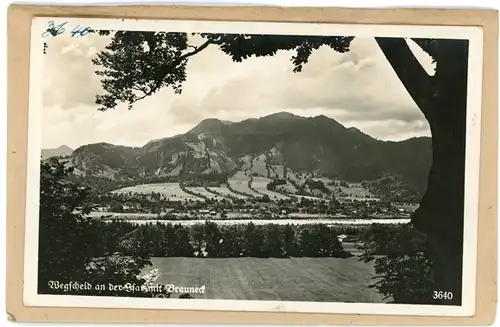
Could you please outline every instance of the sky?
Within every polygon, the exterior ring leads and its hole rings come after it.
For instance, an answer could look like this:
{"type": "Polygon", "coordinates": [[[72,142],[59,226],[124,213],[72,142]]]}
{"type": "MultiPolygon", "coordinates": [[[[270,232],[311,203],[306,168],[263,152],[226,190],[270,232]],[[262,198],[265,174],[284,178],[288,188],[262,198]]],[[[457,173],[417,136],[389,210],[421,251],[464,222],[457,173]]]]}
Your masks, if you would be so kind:
{"type": "MultiPolygon", "coordinates": [[[[98,111],[94,96],[102,93],[100,78],[94,72],[96,68],[90,60],[110,42],[110,37],[89,34],[80,38],[71,38],[63,35],[50,39],[44,59],[43,88],[43,148],[55,148],[64,144],[74,149],[82,145],[100,142],[133,146],[141,146],[151,140],[185,133],[205,118],[216,118],[234,122],[284,111],[307,117],[322,115],[335,119],[346,127],[355,127],[377,139],[398,141],[417,136],[431,136],[428,123],[397,77],[373,38],[354,38],[349,52],[341,54],[329,48],[323,47],[315,51],[301,73],[294,73],[291,60],[294,51],[280,51],[274,57],[251,58],[237,64],[215,46],[211,46],[190,59],[187,65],[187,77],[181,96],[166,88],[136,103],[131,111],[124,104],[105,112],[98,111]]],[[[434,68],[430,58],[409,40],[410,47],[426,71],[431,75],[434,68]]]]}

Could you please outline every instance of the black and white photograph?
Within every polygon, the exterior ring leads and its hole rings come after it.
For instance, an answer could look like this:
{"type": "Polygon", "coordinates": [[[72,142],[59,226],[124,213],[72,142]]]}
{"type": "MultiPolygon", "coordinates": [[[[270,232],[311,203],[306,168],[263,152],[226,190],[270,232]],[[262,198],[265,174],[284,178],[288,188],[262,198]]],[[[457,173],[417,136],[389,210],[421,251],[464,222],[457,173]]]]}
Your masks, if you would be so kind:
{"type": "Polygon", "coordinates": [[[474,314],[478,195],[482,59],[482,30],[474,27],[417,26],[97,19],[56,17],[33,19],[31,49],[24,305],[211,310],[438,315],[465,316],[474,314]]]}

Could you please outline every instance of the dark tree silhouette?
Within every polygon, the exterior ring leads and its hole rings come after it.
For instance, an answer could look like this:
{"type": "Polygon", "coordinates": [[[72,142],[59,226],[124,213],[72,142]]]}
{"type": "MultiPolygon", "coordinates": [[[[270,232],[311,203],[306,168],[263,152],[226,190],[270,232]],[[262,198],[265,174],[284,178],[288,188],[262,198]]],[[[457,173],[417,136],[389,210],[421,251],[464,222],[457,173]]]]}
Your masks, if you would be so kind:
{"type": "Polygon", "coordinates": [[[38,292],[42,294],[61,294],[152,297],[156,295],[147,290],[131,293],[124,290],[105,288],[95,288],[96,285],[123,285],[130,283],[140,287],[148,281],[138,276],[142,269],[152,264],[147,256],[124,256],[117,252],[113,253],[106,252],[105,243],[99,236],[106,225],[85,216],[89,212],[82,208],[88,198],[88,189],[72,182],[67,178],[73,169],[65,166],[56,159],[46,162],[42,162],[40,168],[40,210],[38,270],[38,292]],[[64,284],[73,282],[88,283],[91,288],[66,290],[62,288],[53,287],[54,283],[64,284]]]}
{"type": "Polygon", "coordinates": [[[87,189],[82,189],[65,179],[69,169],[57,161],[52,160],[46,163],[42,163],[40,167],[40,215],[39,236],[38,273],[39,280],[38,285],[38,292],[45,293],[52,291],[49,285],[50,281],[56,280],[62,283],[78,280],[85,274],[85,262],[95,255],[94,250],[89,244],[97,243],[97,238],[92,221],[85,221],[82,214],[74,212],[78,207],[82,205],[87,194],[87,189]]]}
{"type": "Polygon", "coordinates": [[[428,76],[416,59],[403,39],[387,38],[376,38],[379,46],[408,92],[427,119],[431,128],[433,161],[428,178],[427,189],[416,212],[412,215],[412,222],[416,228],[427,234],[431,249],[430,253],[436,266],[435,270],[442,289],[454,292],[454,303],[459,304],[461,300],[462,282],[464,210],[464,190],[467,86],[468,52],[468,40],[414,39],[417,44],[432,57],[436,64],[434,76],[428,76]]]}
{"type": "MultiPolygon", "coordinates": [[[[455,304],[460,303],[462,270],[465,141],[468,40],[413,39],[417,45],[433,58],[437,66],[433,76],[428,75],[413,54],[406,41],[401,38],[375,38],[378,44],[390,64],[412,98],[428,120],[432,135],[433,163],[429,173],[427,189],[418,209],[412,217],[412,223],[429,237],[437,278],[444,291],[453,291],[455,304]]],[[[96,73],[103,77],[102,82],[105,93],[97,96],[96,101],[101,110],[114,109],[120,103],[127,103],[130,109],[135,102],[156,92],[163,87],[172,87],[176,93],[182,93],[182,84],[186,78],[186,64],[190,58],[210,46],[215,46],[238,63],[249,57],[272,56],[280,50],[292,50],[296,53],[291,58],[294,72],[300,72],[314,50],[324,45],[338,52],[348,52],[352,36],[296,36],[274,35],[202,34],[195,36],[201,39],[199,46],[191,44],[187,33],[139,32],[121,32],[100,31],[101,36],[113,33],[112,41],[93,62],[101,69],[96,73]]]]}

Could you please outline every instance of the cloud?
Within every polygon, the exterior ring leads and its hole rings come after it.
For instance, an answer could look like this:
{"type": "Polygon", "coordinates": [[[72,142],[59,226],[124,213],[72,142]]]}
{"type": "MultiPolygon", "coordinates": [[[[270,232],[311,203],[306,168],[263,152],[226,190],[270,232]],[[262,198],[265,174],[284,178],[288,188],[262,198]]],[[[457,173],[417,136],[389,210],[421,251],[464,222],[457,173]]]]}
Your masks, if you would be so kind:
{"type": "Polygon", "coordinates": [[[411,122],[404,122],[400,120],[386,119],[388,120],[374,121],[365,120],[361,121],[350,121],[344,125],[347,127],[355,127],[367,134],[374,136],[379,139],[394,141],[399,141],[414,137],[425,136],[430,136],[430,128],[427,121],[420,120],[411,122]]]}
{"type": "MultiPolygon", "coordinates": [[[[349,127],[353,126],[379,139],[397,140],[415,136],[430,134],[426,120],[401,83],[373,38],[357,38],[352,43],[350,52],[341,54],[325,46],[314,52],[301,73],[294,73],[291,59],[293,51],[279,51],[274,57],[250,58],[240,63],[232,62],[231,58],[212,46],[190,59],[187,66],[187,78],[181,95],[175,95],[171,89],[166,88],[136,103],[133,110],[126,110],[125,106],[103,113],[98,113],[94,103],[95,95],[101,92],[101,86],[90,59],[110,42],[107,37],[93,36],[89,38],[58,38],[51,40],[46,58],[44,88],[44,109],[47,123],[44,135],[44,147],[60,146],[61,135],[74,145],[103,141],[120,144],[141,145],[152,139],[183,133],[206,118],[218,118],[223,120],[238,121],[253,117],[259,117],[279,111],[287,111],[304,116],[326,115],[349,127]]],[[[429,65],[430,61],[421,54],[419,58],[423,65],[429,65]]]]}
{"type": "MultiPolygon", "coordinates": [[[[366,119],[389,118],[412,121],[424,118],[387,62],[373,40],[367,39],[355,39],[350,53],[340,54],[324,47],[313,53],[309,62],[301,73],[293,73],[290,59],[292,52],[281,52],[274,57],[249,59],[241,64],[234,64],[222,67],[218,74],[224,77],[223,84],[219,82],[208,90],[209,84],[205,88],[205,92],[199,92],[177,100],[171,109],[178,114],[180,121],[189,122],[191,115],[195,120],[202,116],[209,116],[234,112],[258,110],[264,107],[277,110],[294,108],[299,109],[320,107],[342,118],[366,117],[366,119]],[[245,66],[238,70],[238,65],[245,66]]],[[[201,79],[191,84],[189,72],[185,89],[200,89],[201,79]]]]}
{"type": "Polygon", "coordinates": [[[124,108],[102,112],[96,110],[94,106],[78,105],[69,110],[56,106],[46,108],[42,124],[43,134],[43,148],[49,148],[65,144],[75,149],[84,144],[103,142],[113,143],[118,145],[141,146],[153,139],[183,133],[193,126],[189,125],[177,124],[171,124],[172,118],[167,112],[159,107],[149,107],[142,110],[133,110],[129,111],[124,108]]]}
{"type": "Polygon", "coordinates": [[[64,109],[71,109],[79,105],[93,105],[95,100],[95,95],[101,91],[100,78],[94,73],[95,67],[91,61],[96,55],[98,50],[102,49],[109,43],[110,37],[95,35],[76,38],[65,35],[61,35],[46,41],[48,46],[47,53],[44,57],[44,74],[43,105],[47,107],[56,105],[64,109]]]}

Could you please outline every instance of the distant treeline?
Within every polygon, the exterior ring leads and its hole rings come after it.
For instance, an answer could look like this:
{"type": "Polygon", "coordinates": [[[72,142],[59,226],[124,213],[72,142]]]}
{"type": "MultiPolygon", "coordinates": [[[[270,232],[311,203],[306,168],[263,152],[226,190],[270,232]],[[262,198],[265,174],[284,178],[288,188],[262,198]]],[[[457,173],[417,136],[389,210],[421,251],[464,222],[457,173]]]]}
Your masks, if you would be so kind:
{"type": "Polygon", "coordinates": [[[338,239],[339,232],[353,235],[360,231],[356,228],[331,227],[321,224],[317,224],[304,226],[268,224],[264,225],[256,225],[252,223],[237,225],[225,226],[210,222],[188,226],[177,224],[149,223],[139,225],[127,222],[114,221],[100,224],[99,233],[101,239],[102,253],[112,253],[119,252],[129,256],[180,257],[206,257],[210,258],[235,257],[283,258],[290,257],[336,257],[345,258],[353,255],[344,250],[341,243],[338,239]]]}

